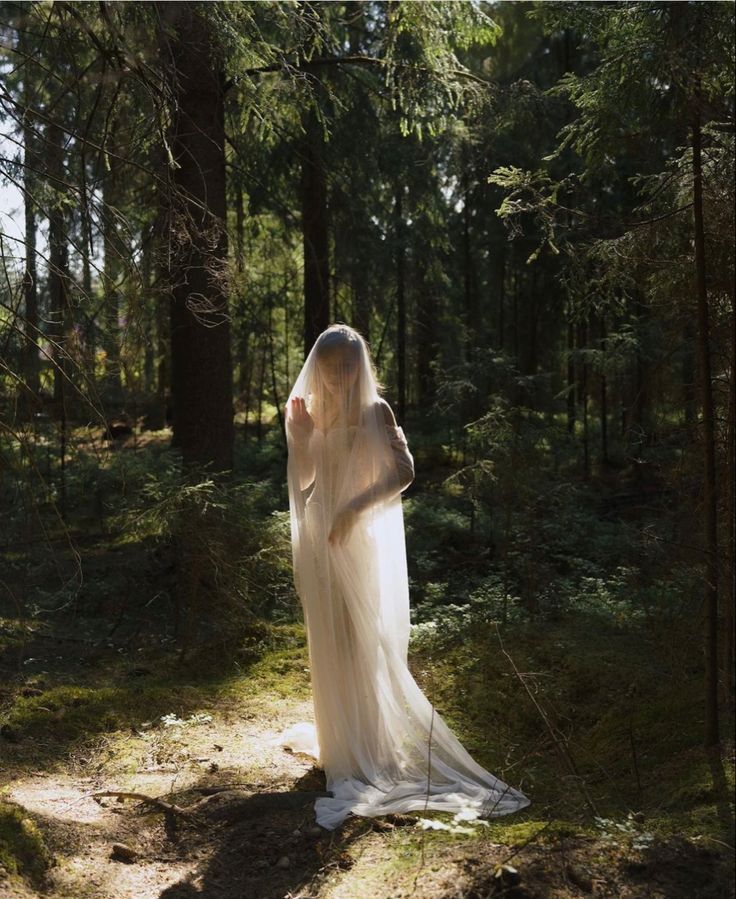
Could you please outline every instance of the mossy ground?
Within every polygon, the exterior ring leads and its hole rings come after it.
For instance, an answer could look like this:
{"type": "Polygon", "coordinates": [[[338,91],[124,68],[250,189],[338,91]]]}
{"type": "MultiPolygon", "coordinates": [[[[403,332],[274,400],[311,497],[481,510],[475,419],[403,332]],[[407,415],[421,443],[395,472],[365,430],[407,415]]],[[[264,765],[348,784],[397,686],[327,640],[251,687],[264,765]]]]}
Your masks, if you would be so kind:
{"type": "MultiPolygon", "coordinates": [[[[79,652],[52,672],[30,675],[5,694],[3,754],[6,767],[2,792],[14,803],[2,805],[2,861],[7,879],[37,890],[49,875],[58,888],[84,884],[85,864],[122,866],[108,859],[113,830],[103,842],[108,854],[61,851],[61,844],[83,847],[88,820],[44,814],[56,791],[72,808],[95,789],[134,789],[187,805],[202,798],[202,788],[236,784],[207,807],[206,827],[179,821],[173,843],[162,815],[149,811],[136,823],[134,804],[103,800],[99,811],[105,822],[135,824],[129,835],[148,861],[142,881],[133,879],[128,865],[118,895],[181,895],[184,882],[208,895],[356,897],[451,896],[461,883],[467,896],[485,895],[520,876],[517,895],[584,896],[584,883],[595,881],[599,895],[649,895],[645,873],[659,877],[656,860],[688,859],[691,876],[671,877],[664,896],[727,895],[726,847],[732,840],[732,742],[715,755],[700,748],[698,666],[684,669],[668,643],[665,654],[680,676],[665,676],[657,642],[644,629],[609,625],[597,618],[549,623],[542,633],[528,625],[475,627],[463,641],[413,647],[410,667],[437,709],[480,763],[525,791],[534,803],[520,814],[454,833],[448,816],[415,814],[376,820],[350,819],[338,833],[313,833],[312,790],[324,788],[320,774],[301,758],[267,752],[266,741],[309,709],[308,655],[301,625],[271,627],[258,655],[251,650],[225,674],[179,665],[173,652],[136,653],[134,670],[129,657],[113,650],[83,666],[79,652]],[[291,807],[253,805],[252,795],[297,796],[306,789],[305,800],[291,807]],[[577,776],[571,775],[549,730],[576,765],[577,776]],[[417,824],[420,818],[446,824],[449,830],[425,830],[417,824]],[[169,715],[184,723],[165,726],[161,717],[169,715]]],[[[89,881],[87,896],[116,895],[89,881]]]]}
{"type": "Polygon", "coordinates": [[[10,877],[19,877],[33,885],[40,888],[44,886],[48,868],[51,859],[42,834],[38,826],[22,808],[14,804],[0,801],[0,871],[5,870],[10,877]]]}
{"type": "MultiPolygon", "coordinates": [[[[90,537],[80,506],[73,536],[84,555],[85,582],[67,597],[63,589],[77,566],[61,528],[49,530],[53,553],[46,544],[6,553],[7,583],[19,596],[32,580],[38,606],[23,616],[8,604],[0,625],[0,888],[11,895],[111,899],[190,899],[194,896],[317,899],[484,896],[548,897],[599,896],[725,897],[731,892],[730,849],[733,845],[733,720],[724,716],[720,750],[703,750],[702,660],[687,615],[630,615],[612,603],[574,605],[555,614],[513,616],[500,627],[490,605],[465,626],[422,636],[411,645],[410,666],[424,692],[478,762],[531,797],[524,812],[482,824],[457,826],[440,813],[349,819],[333,834],[314,827],[313,797],[324,788],[324,775],[305,759],[274,748],[270,741],[280,730],[310,714],[308,655],[303,627],[286,616],[266,622],[254,617],[249,635],[236,646],[195,641],[183,657],[173,640],[170,625],[175,582],[149,536],[113,530],[90,537]],[[107,790],[142,792],[187,807],[206,799],[192,821],[126,800],[92,798],[92,793],[107,790]],[[114,860],[111,851],[114,842],[128,843],[137,853],[132,864],[114,860]]],[[[468,547],[464,513],[420,493],[407,507],[415,594],[443,605],[453,585],[436,584],[449,559],[453,571],[468,571],[478,547],[468,547]]],[[[615,554],[624,540],[608,533],[596,552],[615,554]]],[[[274,577],[284,578],[281,560],[274,577]]]]}

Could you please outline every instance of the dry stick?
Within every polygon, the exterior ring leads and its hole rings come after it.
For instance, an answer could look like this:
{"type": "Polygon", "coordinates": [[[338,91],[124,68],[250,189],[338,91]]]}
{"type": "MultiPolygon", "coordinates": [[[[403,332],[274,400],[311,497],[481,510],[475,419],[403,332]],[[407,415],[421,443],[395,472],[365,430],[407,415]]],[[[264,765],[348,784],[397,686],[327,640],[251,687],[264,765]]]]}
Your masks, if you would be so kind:
{"type": "MultiPolygon", "coordinates": [[[[423,812],[426,814],[430,795],[431,773],[431,744],[435,712],[434,705],[431,706],[432,712],[428,740],[427,786],[427,793],[423,812]]],[[[419,874],[423,868],[425,863],[425,852],[426,830],[423,828],[421,842],[421,859],[420,864],[415,876],[414,883],[414,891],[416,891],[419,874]]]]}
{"type": "Polygon", "coordinates": [[[258,784],[244,783],[234,783],[232,784],[225,784],[213,786],[195,787],[191,788],[193,792],[199,792],[206,796],[211,796],[230,791],[257,788],[258,784]]]}
{"type": "Polygon", "coordinates": [[[158,808],[167,814],[172,815],[176,814],[187,819],[191,819],[194,813],[190,810],[176,805],[168,803],[163,800],[140,793],[135,792],[115,791],[103,791],[90,794],[92,798],[97,798],[110,797],[136,799],[146,804],[152,805],[158,808]]]}
{"type": "Polygon", "coordinates": [[[556,748],[563,762],[572,776],[578,783],[588,806],[594,816],[599,817],[598,809],[589,794],[584,781],[580,776],[574,761],[564,740],[560,740],[555,732],[555,728],[529,688],[523,676],[519,671],[509,653],[505,649],[497,626],[496,630],[502,652],[508,660],[514,671],[545,724],[556,748]]]}

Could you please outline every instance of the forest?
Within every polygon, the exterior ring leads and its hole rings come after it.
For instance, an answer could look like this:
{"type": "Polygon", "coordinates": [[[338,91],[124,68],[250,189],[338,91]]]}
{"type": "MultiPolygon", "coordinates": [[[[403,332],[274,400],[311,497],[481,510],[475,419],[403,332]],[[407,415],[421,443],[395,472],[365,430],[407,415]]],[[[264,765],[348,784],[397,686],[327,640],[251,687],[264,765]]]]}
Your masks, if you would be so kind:
{"type": "Polygon", "coordinates": [[[258,0],[254,2],[0,1],[0,893],[15,897],[326,899],[620,897],[726,897],[734,894],[734,530],[736,517],[735,12],[731,2],[553,2],[549,0],[258,0]],[[432,811],[349,819],[333,833],[314,825],[313,804],[326,786],[322,770],[273,744],[278,731],[311,713],[310,663],[305,623],[293,579],[284,406],[307,353],[332,322],[348,323],[367,339],[382,387],[413,452],[416,478],[402,496],[411,609],[410,672],[476,761],[530,796],[531,806],[509,817],[473,820],[432,811]]]}

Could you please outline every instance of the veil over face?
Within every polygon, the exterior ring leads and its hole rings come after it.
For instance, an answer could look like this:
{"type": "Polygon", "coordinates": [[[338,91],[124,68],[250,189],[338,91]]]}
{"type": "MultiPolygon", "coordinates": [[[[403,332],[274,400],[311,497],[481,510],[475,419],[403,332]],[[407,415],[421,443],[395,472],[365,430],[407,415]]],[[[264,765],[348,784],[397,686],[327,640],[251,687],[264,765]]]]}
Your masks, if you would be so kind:
{"type": "Polygon", "coordinates": [[[361,336],[345,325],[336,325],[320,334],[297,379],[287,402],[288,480],[295,582],[304,613],[309,648],[315,723],[300,723],[282,735],[281,744],[312,755],[323,765],[331,797],[316,800],[317,822],[332,830],[351,812],[371,816],[426,808],[486,815],[505,815],[529,804],[529,800],[478,765],[450,731],[419,688],[406,665],[410,625],[408,583],[401,492],[413,479],[413,462],[402,429],[397,427],[389,406],[380,397],[368,349],[361,336]]]}

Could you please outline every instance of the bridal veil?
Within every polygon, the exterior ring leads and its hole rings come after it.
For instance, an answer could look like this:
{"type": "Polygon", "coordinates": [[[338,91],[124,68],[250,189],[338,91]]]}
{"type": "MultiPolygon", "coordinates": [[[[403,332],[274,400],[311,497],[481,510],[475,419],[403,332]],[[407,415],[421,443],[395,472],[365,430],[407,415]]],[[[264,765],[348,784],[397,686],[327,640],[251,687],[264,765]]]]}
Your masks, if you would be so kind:
{"type": "Polygon", "coordinates": [[[366,816],[429,809],[485,817],[505,815],[527,806],[530,800],[476,763],[430,704],[407,668],[407,654],[410,628],[408,583],[401,492],[413,479],[413,462],[402,429],[397,427],[390,407],[380,398],[371,359],[362,337],[347,326],[335,325],[319,336],[293,387],[287,404],[288,480],[295,582],[304,615],[308,641],[315,721],[299,723],[281,735],[280,744],[313,756],[324,769],[330,796],[315,801],[316,821],[327,829],[335,829],[349,813],[366,816]]]}

